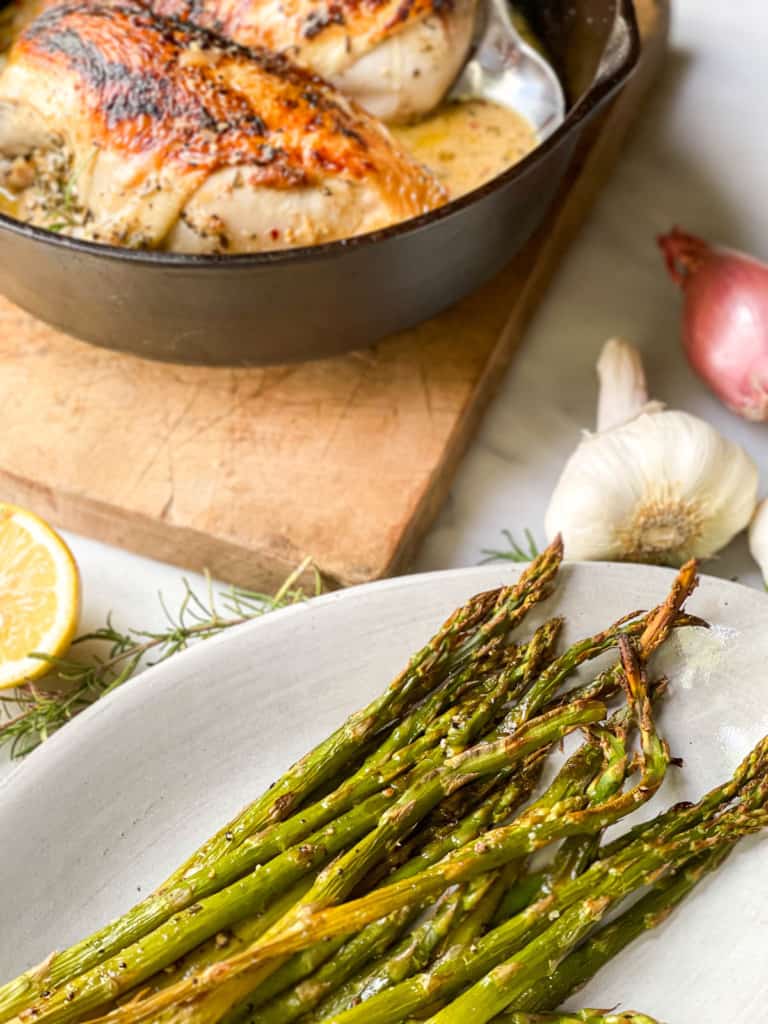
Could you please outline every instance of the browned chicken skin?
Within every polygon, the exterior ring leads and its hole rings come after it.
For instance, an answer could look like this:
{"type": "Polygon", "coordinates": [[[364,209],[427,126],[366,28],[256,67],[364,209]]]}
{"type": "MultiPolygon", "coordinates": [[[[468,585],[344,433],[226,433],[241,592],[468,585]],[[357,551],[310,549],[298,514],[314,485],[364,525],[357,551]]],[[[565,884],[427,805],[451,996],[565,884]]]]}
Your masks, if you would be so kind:
{"type": "Polygon", "coordinates": [[[430,112],[439,102],[463,65],[471,42],[476,0],[145,0],[156,12],[189,20],[245,45],[261,45],[285,54],[324,77],[386,121],[403,121],[430,112]]]}
{"type": "MultiPolygon", "coordinates": [[[[406,122],[433,111],[459,73],[469,51],[478,0],[138,0],[158,14],[183,19],[246,46],[262,46],[286,56],[328,80],[386,122],[406,122]]],[[[6,0],[7,7],[0,14],[0,50],[44,9],[60,0],[6,0]]]]}
{"type": "Polygon", "coordinates": [[[66,153],[69,177],[68,194],[83,215],[72,233],[120,244],[164,247],[184,251],[246,251],[317,243],[366,232],[421,213],[446,200],[434,179],[400,150],[383,127],[324,82],[264,49],[245,49],[192,26],[165,19],[132,2],[66,4],[46,10],[16,41],[0,79],[0,151],[7,159],[28,157],[31,151],[66,153]]]}

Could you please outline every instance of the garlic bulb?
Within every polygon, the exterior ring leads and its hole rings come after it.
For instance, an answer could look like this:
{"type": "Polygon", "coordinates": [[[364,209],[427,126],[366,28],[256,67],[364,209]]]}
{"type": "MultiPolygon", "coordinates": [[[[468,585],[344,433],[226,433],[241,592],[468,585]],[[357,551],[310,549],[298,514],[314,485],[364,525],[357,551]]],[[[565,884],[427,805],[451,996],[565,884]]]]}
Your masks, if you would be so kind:
{"type": "Polygon", "coordinates": [[[764,499],[759,504],[752,519],[749,530],[749,545],[751,553],[761,570],[765,583],[768,588],[768,499],[764,499]]]}
{"type": "Polygon", "coordinates": [[[715,553],[748,524],[756,506],[758,475],[756,465],[741,447],[721,436],[709,423],[683,412],[665,410],[659,403],[649,402],[640,354],[625,341],[611,340],[605,344],[597,366],[600,382],[597,433],[585,435],[567,463],[552,496],[544,524],[549,539],[561,532],[570,559],[635,561],[677,565],[691,557],[707,558],[715,553]]]}

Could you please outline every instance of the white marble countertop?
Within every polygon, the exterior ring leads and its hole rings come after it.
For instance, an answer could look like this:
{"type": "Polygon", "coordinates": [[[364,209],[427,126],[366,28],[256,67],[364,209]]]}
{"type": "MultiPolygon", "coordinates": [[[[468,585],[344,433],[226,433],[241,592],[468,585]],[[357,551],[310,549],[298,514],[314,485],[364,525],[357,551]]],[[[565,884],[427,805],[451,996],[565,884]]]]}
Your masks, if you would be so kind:
{"type": "MultiPolygon", "coordinates": [[[[674,0],[673,47],[666,73],[587,226],[568,255],[460,469],[449,499],[413,566],[418,571],[477,564],[483,548],[502,546],[502,527],[521,537],[526,527],[543,541],[543,516],[552,487],[582,428],[593,426],[596,394],[594,362],[604,339],[618,333],[634,341],[644,351],[652,394],[669,405],[699,414],[746,447],[761,465],[763,491],[768,494],[768,426],[746,424],[720,406],[688,369],[679,346],[680,298],[665,272],[653,238],[676,223],[696,233],[768,258],[768,206],[765,189],[768,143],[768,62],[764,59],[768,31],[768,7],[763,0],[721,4],[703,0],[674,0]]],[[[118,626],[161,627],[164,617],[156,595],[161,590],[172,608],[182,596],[182,571],[77,536],[67,535],[81,569],[84,595],[82,629],[97,627],[111,611],[118,626]]],[[[704,570],[756,586],[762,585],[742,537],[704,570]]],[[[185,574],[200,587],[202,581],[190,573],[185,574]]]]}

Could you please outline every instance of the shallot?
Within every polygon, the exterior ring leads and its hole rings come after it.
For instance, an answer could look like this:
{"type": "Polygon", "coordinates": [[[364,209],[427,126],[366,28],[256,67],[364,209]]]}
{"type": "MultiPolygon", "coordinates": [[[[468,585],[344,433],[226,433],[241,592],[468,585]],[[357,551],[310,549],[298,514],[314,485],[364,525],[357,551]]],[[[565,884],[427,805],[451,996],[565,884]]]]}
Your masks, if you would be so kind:
{"type": "Polygon", "coordinates": [[[768,421],[768,265],[742,253],[714,246],[675,227],[671,232],[658,239],[673,280],[682,288],[685,300],[684,311],[683,344],[691,366],[725,404],[744,418],[756,421],[768,421]]]}

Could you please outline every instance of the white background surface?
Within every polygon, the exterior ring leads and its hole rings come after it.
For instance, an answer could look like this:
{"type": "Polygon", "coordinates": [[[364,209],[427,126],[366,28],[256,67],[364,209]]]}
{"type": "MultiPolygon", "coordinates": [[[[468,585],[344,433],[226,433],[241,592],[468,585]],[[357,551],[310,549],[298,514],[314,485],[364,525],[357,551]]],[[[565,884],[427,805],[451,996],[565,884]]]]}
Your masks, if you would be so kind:
{"type": "MultiPolygon", "coordinates": [[[[674,0],[672,51],[666,73],[589,222],[566,259],[459,472],[446,507],[423,546],[414,569],[427,570],[477,564],[483,547],[499,546],[502,526],[519,536],[527,526],[541,542],[543,514],[553,485],[582,428],[593,426],[595,401],[594,361],[604,339],[621,333],[643,348],[653,396],[707,418],[729,436],[745,445],[761,465],[763,493],[768,493],[768,425],[749,425],[723,409],[690,372],[678,346],[680,297],[665,271],[653,238],[676,223],[692,231],[768,258],[768,130],[768,3],[764,0],[674,0]]],[[[111,610],[117,625],[153,628],[163,621],[155,593],[161,588],[172,608],[181,597],[180,571],[85,539],[67,535],[82,571],[84,597],[82,628],[96,627],[111,610]]],[[[705,571],[761,585],[742,538],[705,571]]]]}

